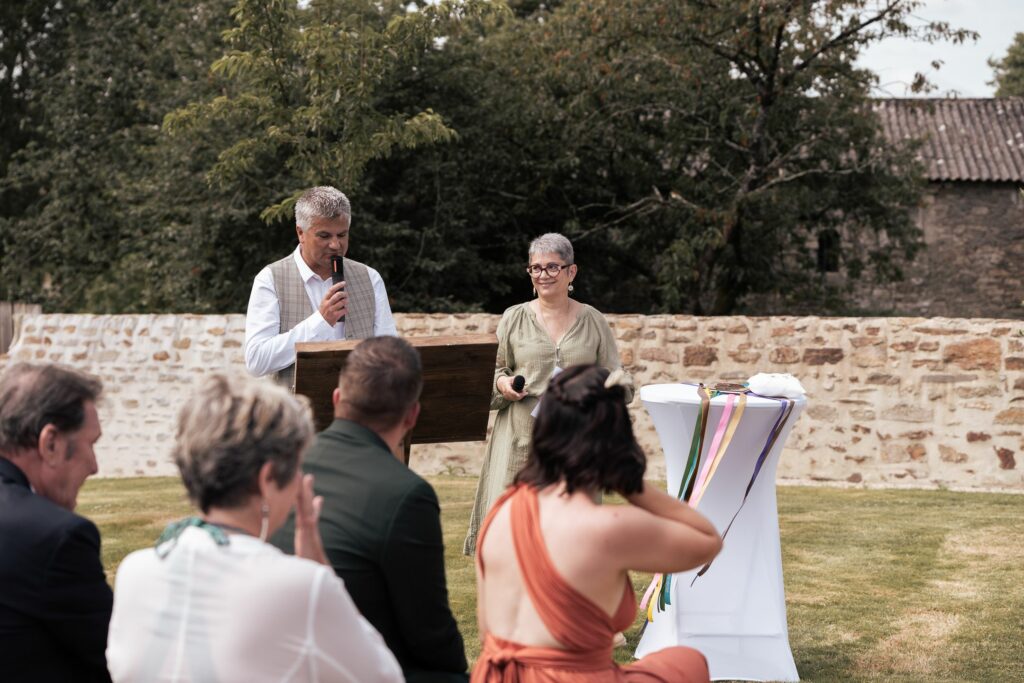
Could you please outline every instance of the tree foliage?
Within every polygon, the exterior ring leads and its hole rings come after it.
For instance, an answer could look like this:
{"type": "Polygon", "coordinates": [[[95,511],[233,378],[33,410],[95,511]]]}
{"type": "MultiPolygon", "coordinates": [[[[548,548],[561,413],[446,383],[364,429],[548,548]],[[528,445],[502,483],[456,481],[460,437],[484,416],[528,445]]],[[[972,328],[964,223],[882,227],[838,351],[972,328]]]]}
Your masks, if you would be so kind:
{"type": "Polygon", "coordinates": [[[994,70],[994,78],[988,84],[996,86],[995,96],[1000,97],[1024,96],[1024,33],[1018,32],[1004,57],[1000,59],[988,59],[988,65],[994,70]]]}
{"type": "MultiPolygon", "coordinates": [[[[427,91],[416,90],[460,132],[459,142],[374,174],[382,197],[407,187],[421,188],[401,216],[415,224],[425,203],[433,219],[479,241],[478,253],[491,262],[488,309],[497,310],[528,292],[520,269],[530,237],[551,229],[573,237],[579,253],[581,295],[605,310],[662,310],[721,314],[766,304],[751,295],[776,295],[777,307],[788,308],[822,301],[823,284],[814,267],[813,246],[820,231],[839,229],[847,236],[844,268],[851,274],[893,279],[920,244],[907,212],[917,200],[916,170],[907,154],[884,143],[868,97],[875,75],[853,67],[855,55],[864,45],[895,35],[962,40],[971,36],[942,24],[912,25],[910,15],[916,2],[645,2],[628,0],[564,3],[464,35],[448,44],[435,73],[458,74],[427,91]]],[[[480,279],[469,277],[474,292],[480,279]]]]}
{"type": "Polygon", "coordinates": [[[352,255],[382,271],[396,310],[498,310],[529,295],[523,267],[529,240],[546,231],[564,232],[577,247],[579,297],[608,311],[723,313],[804,310],[843,302],[815,270],[815,241],[823,232],[843,234],[842,267],[852,277],[897,278],[920,244],[907,212],[918,198],[918,173],[908,152],[884,143],[869,100],[876,76],[853,65],[864,46],[894,36],[962,40],[972,35],[941,23],[914,24],[915,0],[612,0],[490,3],[482,0],[408,4],[392,0],[245,0],[196,2],[82,2],[83,16],[36,37],[58,46],[51,67],[41,63],[19,116],[37,121],[36,132],[18,142],[2,185],[12,208],[1,226],[5,286],[15,295],[74,310],[242,310],[255,272],[295,246],[290,210],[299,192],[315,184],[336,184],[354,199],[352,255]]]}
{"type": "Polygon", "coordinates": [[[190,149],[163,145],[159,125],[168,107],[180,106],[207,90],[208,55],[218,47],[220,31],[227,28],[229,2],[213,0],[206,2],[82,2],[74,21],[64,22],[62,65],[36,84],[36,139],[16,154],[4,182],[7,193],[23,198],[25,209],[2,224],[4,284],[11,296],[66,310],[156,310],[199,303],[195,292],[188,300],[191,234],[178,232],[172,218],[188,189],[190,149]]]}

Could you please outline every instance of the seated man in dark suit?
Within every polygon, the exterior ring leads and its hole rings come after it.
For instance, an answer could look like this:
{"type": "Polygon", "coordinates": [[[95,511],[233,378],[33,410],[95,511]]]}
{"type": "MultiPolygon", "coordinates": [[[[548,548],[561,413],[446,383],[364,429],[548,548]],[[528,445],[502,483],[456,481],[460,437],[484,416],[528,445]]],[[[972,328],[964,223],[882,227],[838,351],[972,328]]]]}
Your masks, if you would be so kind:
{"type": "Polygon", "coordinates": [[[100,559],[100,535],[94,523],[73,513],[78,493],[86,478],[98,470],[93,448],[101,432],[95,404],[102,387],[99,381],[59,366],[20,364],[12,366],[0,380],[0,679],[6,682],[110,681],[104,657],[113,598],[100,559]]]}
{"type": "MultiPolygon", "coordinates": [[[[317,437],[305,460],[303,471],[314,474],[316,493],[324,498],[319,527],[327,556],[361,613],[381,634],[411,683],[467,681],[467,665],[462,638],[448,604],[439,502],[432,486],[402,463],[401,442],[418,418],[422,375],[418,351],[397,337],[374,337],[363,342],[349,354],[333,397],[336,420],[317,437]]],[[[271,539],[277,546],[290,553],[294,532],[291,521],[271,539]]]]}

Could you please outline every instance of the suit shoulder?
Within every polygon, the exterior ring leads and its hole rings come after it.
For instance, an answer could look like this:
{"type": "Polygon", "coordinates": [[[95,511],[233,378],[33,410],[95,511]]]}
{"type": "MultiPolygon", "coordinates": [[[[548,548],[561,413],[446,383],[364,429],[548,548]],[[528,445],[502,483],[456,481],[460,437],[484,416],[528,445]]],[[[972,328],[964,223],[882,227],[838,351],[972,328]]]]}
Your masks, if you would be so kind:
{"type": "Polygon", "coordinates": [[[48,500],[40,495],[29,493],[20,500],[16,506],[5,511],[3,515],[9,521],[21,527],[24,532],[37,537],[58,534],[78,533],[99,538],[98,530],[93,522],[48,500]]]}
{"type": "Polygon", "coordinates": [[[435,491],[431,484],[419,475],[411,470],[408,470],[411,476],[404,481],[403,493],[402,497],[404,501],[416,501],[430,503],[435,505],[439,505],[439,500],[435,491]]]}

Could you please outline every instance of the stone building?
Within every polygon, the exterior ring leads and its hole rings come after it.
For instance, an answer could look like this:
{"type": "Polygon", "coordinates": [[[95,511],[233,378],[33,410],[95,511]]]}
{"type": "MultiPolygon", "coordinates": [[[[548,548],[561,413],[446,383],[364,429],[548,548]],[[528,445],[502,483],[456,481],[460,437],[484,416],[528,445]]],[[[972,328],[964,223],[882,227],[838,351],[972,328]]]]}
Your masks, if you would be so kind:
{"type": "MultiPolygon", "coordinates": [[[[894,143],[920,139],[918,158],[924,167],[927,189],[916,216],[926,247],[906,269],[904,282],[860,285],[853,299],[861,309],[908,315],[961,317],[1024,318],[1024,105],[1024,98],[989,98],[985,99],[884,99],[874,104],[886,137],[894,143]]],[[[829,270],[827,259],[818,267],[829,270]]]]}

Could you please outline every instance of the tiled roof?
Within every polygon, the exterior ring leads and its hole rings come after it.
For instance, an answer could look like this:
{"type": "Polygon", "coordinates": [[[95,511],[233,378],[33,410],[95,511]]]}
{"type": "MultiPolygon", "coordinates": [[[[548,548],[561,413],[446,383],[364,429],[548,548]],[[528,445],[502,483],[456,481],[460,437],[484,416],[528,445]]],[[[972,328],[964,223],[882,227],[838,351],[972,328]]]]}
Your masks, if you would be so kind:
{"type": "Polygon", "coordinates": [[[983,181],[1024,182],[1024,98],[986,98],[982,99],[883,99],[874,101],[874,110],[879,115],[886,138],[894,142],[916,138],[923,140],[917,156],[925,167],[926,179],[934,181],[983,181]]]}

